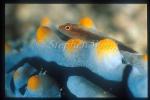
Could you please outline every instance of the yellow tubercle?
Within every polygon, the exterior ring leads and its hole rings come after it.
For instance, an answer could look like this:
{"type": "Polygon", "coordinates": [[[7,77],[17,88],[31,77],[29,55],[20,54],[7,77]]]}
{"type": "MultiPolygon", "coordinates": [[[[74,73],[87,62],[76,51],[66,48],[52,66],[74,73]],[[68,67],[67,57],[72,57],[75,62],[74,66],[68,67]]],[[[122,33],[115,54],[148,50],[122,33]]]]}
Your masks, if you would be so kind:
{"type": "Polygon", "coordinates": [[[94,24],[91,18],[87,17],[83,17],[85,18],[80,19],[80,25],[85,27],[88,28],[93,28],[94,26],[94,24]]]}
{"type": "Polygon", "coordinates": [[[28,88],[29,89],[33,91],[37,90],[40,85],[41,81],[39,76],[37,75],[35,75],[29,78],[27,86],[28,88]]]}
{"type": "Polygon", "coordinates": [[[36,41],[39,43],[43,43],[46,39],[47,38],[51,35],[51,31],[50,28],[44,26],[40,26],[37,31],[36,34],[36,41]]]}
{"type": "Polygon", "coordinates": [[[11,49],[10,45],[6,43],[5,44],[5,54],[7,54],[11,49]]]}
{"type": "Polygon", "coordinates": [[[110,39],[103,39],[105,40],[100,40],[97,44],[96,49],[96,53],[99,58],[100,56],[100,58],[110,54],[114,54],[119,51],[118,48],[118,46],[116,42],[110,39]]]}
{"type": "Polygon", "coordinates": [[[20,73],[17,71],[15,71],[14,74],[14,80],[18,79],[20,77],[20,73]]]}
{"type": "Polygon", "coordinates": [[[47,17],[43,17],[41,20],[41,26],[49,26],[51,22],[49,18],[47,17]]]}
{"type": "Polygon", "coordinates": [[[68,53],[72,53],[84,42],[80,39],[71,39],[67,41],[65,47],[65,48],[68,53]]]}
{"type": "Polygon", "coordinates": [[[146,61],[148,60],[147,54],[143,55],[143,60],[146,61]]]}

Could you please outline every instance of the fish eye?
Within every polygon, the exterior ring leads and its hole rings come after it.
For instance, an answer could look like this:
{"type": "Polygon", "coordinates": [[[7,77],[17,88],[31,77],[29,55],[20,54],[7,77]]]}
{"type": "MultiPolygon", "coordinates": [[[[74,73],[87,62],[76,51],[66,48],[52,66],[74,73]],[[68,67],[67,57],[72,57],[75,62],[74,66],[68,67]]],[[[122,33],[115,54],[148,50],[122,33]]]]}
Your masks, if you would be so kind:
{"type": "Polygon", "coordinates": [[[66,30],[70,30],[71,27],[67,25],[66,27],[65,25],[65,28],[66,30]]]}

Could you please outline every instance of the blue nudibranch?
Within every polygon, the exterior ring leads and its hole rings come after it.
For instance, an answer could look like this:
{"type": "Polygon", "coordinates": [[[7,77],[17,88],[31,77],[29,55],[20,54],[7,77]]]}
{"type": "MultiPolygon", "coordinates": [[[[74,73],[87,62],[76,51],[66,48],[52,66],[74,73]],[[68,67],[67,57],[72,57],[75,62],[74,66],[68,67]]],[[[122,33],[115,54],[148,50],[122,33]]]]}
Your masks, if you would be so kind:
{"type": "Polygon", "coordinates": [[[21,49],[19,53],[6,44],[5,47],[5,86],[6,96],[11,97],[47,97],[66,98],[89,97],[124,97],[128,98],[141,97],[148,97],[147,68],[147,55],[138,55],[134,50],[127,47],[122,44],[116,40],[110,38],[97,36],[97,35],[90,32],[89,29],[95,27],[94,23],[90,18],[86,17],[81,20],[79,25],[69,23],[61,25],[58,28],[53,26],[51,22],[46,16],[41,22],[39,27],[36,32],[35,36],[29,45],[25,44],[21,49]],[[91,44],[92,40],[97,40],[92,43],[91,44]]]}

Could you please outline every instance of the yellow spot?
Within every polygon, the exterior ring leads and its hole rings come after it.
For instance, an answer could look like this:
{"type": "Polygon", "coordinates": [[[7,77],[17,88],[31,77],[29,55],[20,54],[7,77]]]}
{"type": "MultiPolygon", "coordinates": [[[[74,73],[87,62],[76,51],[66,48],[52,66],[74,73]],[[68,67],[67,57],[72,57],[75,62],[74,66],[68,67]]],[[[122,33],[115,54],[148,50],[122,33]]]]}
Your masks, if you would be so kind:
{"type": "Polygon", "coordinates": [[[49,26],[50,25],[50,21],[48,17],[43,17],[41,21],[41,26],[49,26]]]}
{"type": "Polygon", "coordinates": [[[72,53],[73,52],[78,48],[79,48],[79,46],[84,42],[82,40],[78,39],[71,39],[67,41],[65,47],[65,48],[68,53],[72,53]]]}
{"type": "Polygon", "coordinates": [[[44,26],[40,26],[37,31],[36,36],[36,40],[38,43],[42,43],[50,36],[48,35],[52,35],[50,34],[51,32],[50,28],[44,26]]]}
{"type": "Polygon", "coordinates": [[[10,44],[9,46],[6,42],[5,45],[5,54],[7,54],[11,49],[10,44]]]}
{"type": "Polygon", "coordinates": [[[118,47],[115,41],[114,41],[110,39],[103,39],[105,40],[101,40],[97,43],[96,52],[97,56],[101,58],[102,58],[107,55],[112,54],[114,54],[119,51],[118,48],[118,47]]]}
{"type": "Polygon", "coordinates": [[[14,74],[14,80],[18,79],[20,77],[20,73],[17,71],[15,71],[14,74]]]}
{"type": "Polygon", "coordinates": [[[87,28],[92,28],[94,25],[92,19],[88,17],[83,17],[85,18],[80,19],[80,25],[81,25],[87,28]]]}
{"type": "Polygon", "coordinates": [[[143,55],[143,60],[146,61],[148,60],[147,54],[143,55]]]}
{"type": "Polygon", "coordinates": [[[33,75],[35,76],[30,77],[28,81],[27,87],[32,90],[34,91],[34,90],[38,89],[39,85],[40,85],[40,81],[41,81],[39,76],[37,75],[33,75]]]}

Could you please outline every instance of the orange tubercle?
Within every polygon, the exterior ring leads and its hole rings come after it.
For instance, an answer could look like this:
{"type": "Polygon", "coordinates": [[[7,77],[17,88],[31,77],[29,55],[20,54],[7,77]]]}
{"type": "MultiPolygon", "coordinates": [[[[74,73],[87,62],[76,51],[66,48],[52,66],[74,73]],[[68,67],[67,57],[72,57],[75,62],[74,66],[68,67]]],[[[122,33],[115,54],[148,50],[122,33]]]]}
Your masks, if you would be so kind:
{"type": "Polygon", "coordinates": [[[88,17],[83,17],[85,18],[80,19],[80,25],[81,25],[87,28],[92,28],[94,25],[92,19],[88,17]]]}
{"type": "Polygon", "coordinates": [[[36,34],[36,41],[39,43],[41,43],[45,41],[47,37],[49,37],[51,31],[50,28],[44,26],[40,26],[37,31],[36,34]]]}
{"type": "Polygon", "coordinates": [[[39,86],[41,82],[40,77],[37,75],[33,75],[35,76],[30,77],[28,81],[27,87],[32,90],[34,91],[34,90],[38,89],[39,86]]]}
{"type": "Polygon", "coordinates": [[[17,71],[15,71],[14,74],[14,80],[18,79],[20,75],[21,74],[17,71]]]}
{"type": "Polygon", "coordinates": [[[47,17],[43,17],[41,21],[41,26],[49,26],[50,24],[50,19],[47,17]]]}
{"type": "Polygon", "coordinates": [[[102,57],[109,54],[114,54],[118,51],[118,47],[116,42],[110,39],[103,39],[105,40],[100,40],[97,44],[96,50],[96,54],[100,57],[102,57]]]}
{"type": "Polygon", "coordinates": [[[148,57],[146,53],[144,56],[143,54],[143,60],[146,61],[148,60],[148,57]]]}
{"type": "Polygon", "coordinates": [[[5,53],[8,53],[11,49],[10,45],[6,43],[5,44],[5,53]]]}
{"type": "Polygon", "coordinates": [[[75,51],[83,42],[82,40],[78,39],[71,39],[67,41],[66,44],[65,48],[67,52],[71,53],[75,51]]]}

